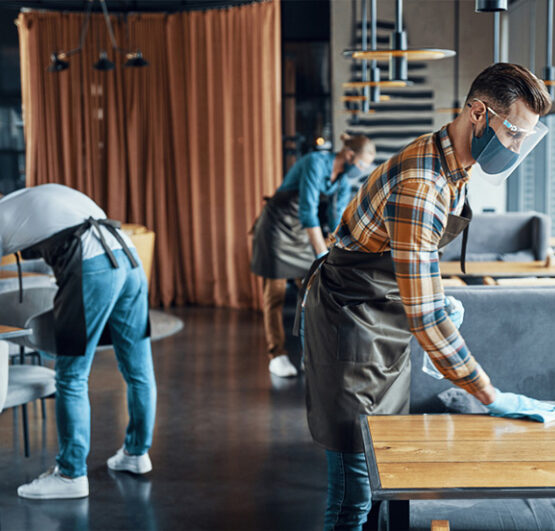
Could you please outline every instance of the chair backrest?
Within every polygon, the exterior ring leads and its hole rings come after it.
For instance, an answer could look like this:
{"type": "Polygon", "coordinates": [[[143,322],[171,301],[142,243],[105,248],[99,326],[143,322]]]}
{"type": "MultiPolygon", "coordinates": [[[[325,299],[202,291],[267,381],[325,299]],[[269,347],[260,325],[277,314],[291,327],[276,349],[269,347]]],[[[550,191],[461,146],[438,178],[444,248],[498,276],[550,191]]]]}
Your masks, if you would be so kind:
{"type": "Polygon", "coordinates": [[[19,294],[19,290],[0,292],[0,323],[4,325],[19,327],[25,327],[26,324],[30,317],[41,313],[53,307],[54,297],[57,291],[57,287],[53,286],[46,287],[37,287],[27,288],[23,290],[23,299],[20,303],[19,294]]]}
{"type": "Polygon", "coordinates": [[[47,352],[52,354],[56,354],[56,344],[54,332],[54,314],[52,309],[50,309],[45,312],[32,316],[25,322],[25,328],[29,328],[32,329],[32,334],[26,337],[25,345],[38,350],[47,352]]]}
{"type": "Polygon", "coordinates": [[[0,413],[2,412],[5,402],[7,394],[8,386],[9,362],[9,349],[8,344],[4,341],[0,341],[0,413]]]}

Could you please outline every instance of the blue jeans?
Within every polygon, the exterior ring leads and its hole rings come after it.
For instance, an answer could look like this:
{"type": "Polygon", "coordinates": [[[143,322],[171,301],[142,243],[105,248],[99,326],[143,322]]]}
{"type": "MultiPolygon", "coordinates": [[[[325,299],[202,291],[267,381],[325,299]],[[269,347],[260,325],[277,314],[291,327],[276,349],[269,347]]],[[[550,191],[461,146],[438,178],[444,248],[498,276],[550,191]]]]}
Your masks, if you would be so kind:
{"type": "Polygon", "coordinates": [[[114,254],[119,264],[119,268],[113,268],[105,254],[83,261],[82,268],[82,289],[87,335],[87,348],[84,356],[57,356],[55,365],[57,390],[56,395],[56,409],[59,449],[56,460],[62,474],[72,477],[87,475],[86,461],[90,446],[90,406],[88,394],[88,379],[97,344],[106,325],[109,325],[119,369],[127,384],[127,397],[129,418],[124,445],[129,454],[138,455],[145,453],[151,445],[156,403],[156,389],[151,352],[150,339],[144,337],[148,316],[147,281],[142,267],[133,268],[122,250],[116,250],[114,254]]]}
{"type": "Polygon", "coordinates": [[[326,450],[328,470],[328,486],[327,505],[324,524],[324,531],[362,531],[363,524],[367,521],[367,517],[371,507],[371,494],[367,466],[364,453],[348,453],[326,450]]]}

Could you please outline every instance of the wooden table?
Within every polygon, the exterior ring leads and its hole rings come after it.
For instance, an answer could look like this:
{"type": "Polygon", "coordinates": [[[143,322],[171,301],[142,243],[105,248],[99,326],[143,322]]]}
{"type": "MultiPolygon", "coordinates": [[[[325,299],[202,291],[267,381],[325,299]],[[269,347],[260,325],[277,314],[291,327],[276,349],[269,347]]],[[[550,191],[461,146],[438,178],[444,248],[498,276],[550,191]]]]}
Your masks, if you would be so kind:
{"type": "Polygon", "coordinates": [[[464,275],[471,276],[503,276],[507,277],[518,276],[542,276],[547,277],[551,276],[555,277],[555,266],[546,267],[546,261],[512,262],[493,261],[491,262],[466,262],[466,273],[462,273],[459,261],[454,262],[448,261],[440,262],[440,271],[442,276],[464,275]]]}
{"type": "Polygon", "coordinates": [[[30,329],[25,329],[14,327],[4,325],[0,325],[0,340],[7,340],[12,339],[16,337],[20,337],[30,335],[33,331],[30,329]]]}
{"type": "Polygon", "coordinates": [[[365,450],[373,499],[384,501],[382,509],[388,513],[389,529],[409,529],[409,500],[426,499],[513,498],[555,497],[555,424],[547,425],[527,420],[502,419],[483,415],[447,415],[361,416],[365,450]]]}

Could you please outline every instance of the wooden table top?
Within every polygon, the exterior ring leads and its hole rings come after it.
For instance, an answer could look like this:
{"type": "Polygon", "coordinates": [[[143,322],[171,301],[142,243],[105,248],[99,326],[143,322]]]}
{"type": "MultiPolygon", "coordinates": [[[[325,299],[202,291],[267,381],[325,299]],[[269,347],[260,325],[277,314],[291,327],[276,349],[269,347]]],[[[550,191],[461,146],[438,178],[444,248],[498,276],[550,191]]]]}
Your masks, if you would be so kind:
{"type": "Polygon", "coordinates": [[[25,329],[14,327],[4,325],[0,325],[0,340],[7,339],[29,335],[33,332],[29,329],[25,329]]]}
{"type": "MultiPolygon", "coordinates": [[[[555,276],[555,266],[547,267],[545,261],[515,262],[510,262],[495,261],[491,262],[466,262],[466,275],[473,276],[555,276]]],[[[459,275],[463,275],[459,261],[454,262],[448,261],[440,262],[440,270],[442,275],[446,276],[459,275]]]]}
{"type": "Polygon", "coordinates": [[[547,497],[555,496],[555,424],[548,425],[528,420],[503,419],[482,415],[446,415],[364,416],[365,449],[368,460],[372,489],[382,499],[413,499],[417,498],[518,497],[528,496],[547,497]]]}
{"type": "MultiPolygon", "coordinates": [[[[18,277],[18,273],[17,271],[7,270],[0,270],[0,279],[16,278],[18,277]]],[[[22,277],[35,277],[40,276],[45,277],[49,277],[50,275],[44,273],[26,272],[22,272],[22,277]]]]}

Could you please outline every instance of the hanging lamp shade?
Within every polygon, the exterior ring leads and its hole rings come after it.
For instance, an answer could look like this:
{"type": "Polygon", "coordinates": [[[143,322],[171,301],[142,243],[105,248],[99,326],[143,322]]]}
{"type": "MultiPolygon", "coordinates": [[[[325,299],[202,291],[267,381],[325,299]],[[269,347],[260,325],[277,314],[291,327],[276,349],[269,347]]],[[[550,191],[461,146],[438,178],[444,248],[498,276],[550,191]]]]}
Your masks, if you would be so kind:
{"type": "Polygon", "coordinates": [[[350,50],[345,50],[343,54],[354,59],[367,60],[386,61],[393,57],[403,57],[410,61],[436,60],[455,56],[456,52],[452,50],[444,49],[410,48],[405,50],[360,50],[356,49],[350,50]]]}
{"type": "Polygon", "coordinates": [[[69,62],[65,60],[65,54],[56,52],[51,53],[51,63],[47,69],[50,72],[59,72],[65,70],[69,68],[69,62]]]}
{"type": "Polygon", "coordinates": [[[475,12],[492,12],[507,11],[508,7],[508,0],[476,0],[475,7],[475,12]]]}
{"type": "MultiPolygon", "coordinates": [[[[390,44],[389,49],[378,50],[374,45],[371,50],[363,49],[352,49],[343,51],[344,55],[353,59],[377,61],[384,60],[389,61],[389,78],[390,82],[405,82],[405,85],[391,85],[394,86],[407,86],[408,70],[407,61],[436,60],[455,56],[456,52],[452,50],[431,48],[408,48],[407,43],[407,33],[403,29],[402,16],[403,4],[402,0],[396,0],[396,13],[395,30],[390,36],[390,44]]],[[[372,86],[382,86],[380,85],[369,85],[372,86]]]]}
{"type": "Polygon", "coordinates": [[[368,87],[382,86],[387,87],[404,87],[412,85],[412,82],[409,81],[397,80],[392,81],[386,80],[384,81],[366,81],[344,82],[343,85],[344,88],[357,89],[368,87]]]}
{"type": "Polygon", "coordinates": [[[144,59],[141,51],[137,50],[136,52],[133,52],[126,54],[127,60],[124,65],[126,67],[144,67],[150,64],[144,59]]]}
{"type": "MultiPolygon", "coordinates": [[[[363,102],[367,99],[366,96],[362,95],[347,95],[342,97],[342,101],[345,102],[352,102],[354,103],[359,102],[363,102]]],[[[390,96],[380,95],[380,101],[388,101],[390,100],[390,96]]]]}
{"type": "Polygon", "coordinates": [[[108,58],[106,51],[102,50],[100,53],[99,59],[93,66],[94,69],[101,71],[107,71],[112,70],[115,68],[115,64],[111,61],[108,58]]]}

